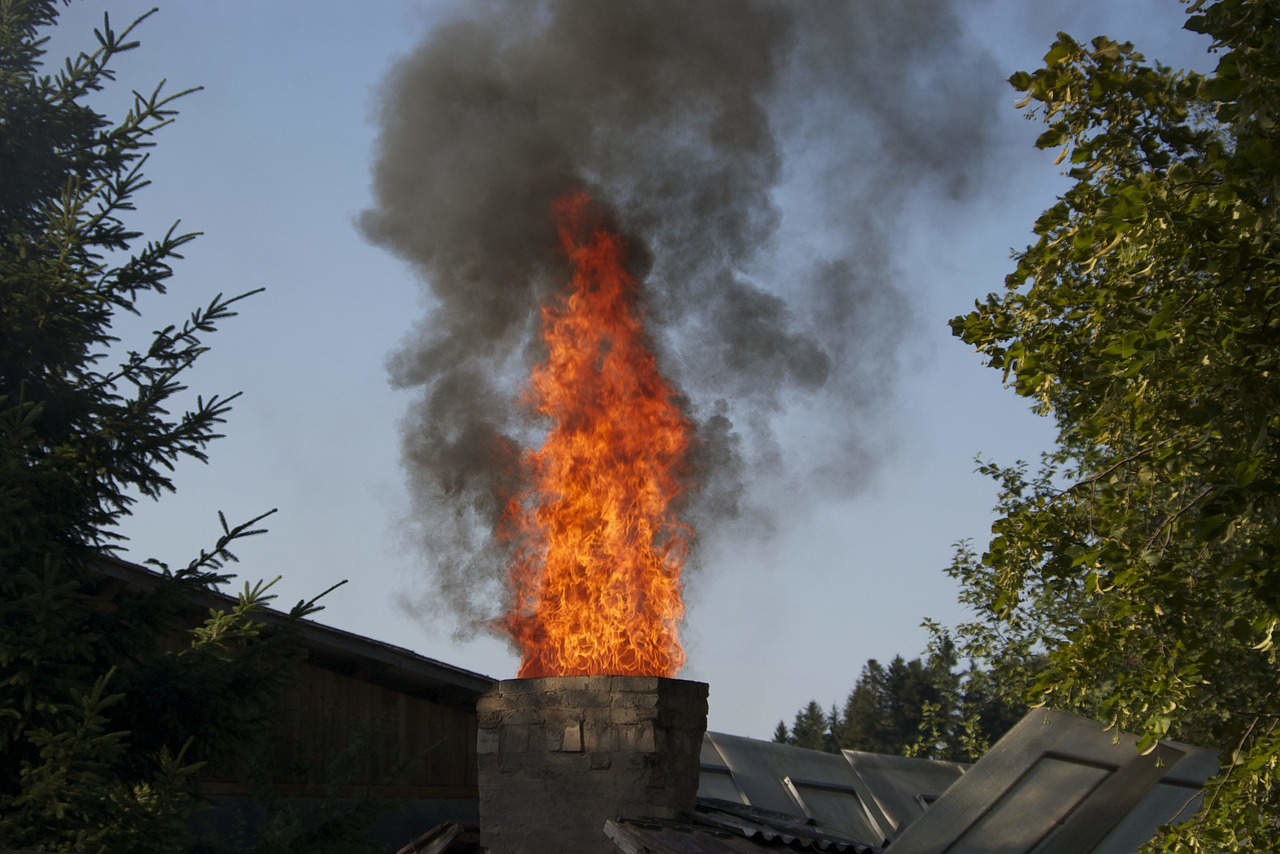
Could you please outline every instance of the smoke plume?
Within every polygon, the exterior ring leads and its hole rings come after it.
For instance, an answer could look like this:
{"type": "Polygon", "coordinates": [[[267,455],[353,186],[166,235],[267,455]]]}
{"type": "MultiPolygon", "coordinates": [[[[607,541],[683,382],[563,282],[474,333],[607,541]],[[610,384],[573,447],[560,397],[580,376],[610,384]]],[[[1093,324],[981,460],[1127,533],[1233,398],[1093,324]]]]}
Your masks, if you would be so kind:
{"type": "Polygon", "coordinates": [[[428,291],[431,309],[388,361],[393,384],[419,393],[402,427],[415,524],[435,581],[422,598],[454,614],[462,628],[479,625],[503,608],[505,557],[490,533],[513,482],[518,447],[536,442],[538,427],[516,399],[538,352],[538,309],[568,278],[548,210],[553,197],[580,187],[610,206],[634,248],[633,272],[644,281],[644,310],[664,371],[685,394],[685,407],[698,426],[695,468],[701,484],[688,505],[695,523],[746,517],[763,530],[771,519],[757,483],[801,482],[812,496],[848,495],[874,471],[880,440],[868,424],[893,387],[902,340],[911,332],[910,302],[892,264],[893,239],[911,205],[969,194],[982,182],[984,138],[1002,84],[989,59],[967,44],[955,11],[943,0],[873,0],[821,3],[550,0],[535,4],[515,1],[470,6],[468,14],[433,30],[412,53],[395,64],[384,87],[374,174],[375,206],[359,219],[364,235],[412,263],[428,291]],[[803,449],[786,448],[787,423],[821,425],[803,449]]]}

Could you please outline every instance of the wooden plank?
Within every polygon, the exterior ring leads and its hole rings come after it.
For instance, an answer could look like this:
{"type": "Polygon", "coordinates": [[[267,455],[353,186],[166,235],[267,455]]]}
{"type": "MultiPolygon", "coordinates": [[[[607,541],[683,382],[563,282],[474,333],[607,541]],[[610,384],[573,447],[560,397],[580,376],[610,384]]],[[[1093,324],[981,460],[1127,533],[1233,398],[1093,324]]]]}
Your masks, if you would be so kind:
{"type": "MultiPolygon", "coordinates": [[[[473,708],[445,706],[369,680],[353,677],[310,662],[301,662],[293,684],[283,690],[272,749],[276,789],[315,791],[326,784],[326,772],[343,751],[355,747],[352,735],[366,732],[369,742],[354,758],[353,773],[343,784],[368,786],[379,792],[394,789],[415,797],[423,793],[444,793],[449,797],[476,797],[477,790],[473,755],[475,717],[473,708]]],[[[208,769],[203,780],[245,791],[234,784],[242,775],[234,769],[208,769]]]]}
{"type": "MultiPolygon", "coordinates": [[[[416,786],[402,785],[396,786],[377,787],[371,792],[378,797],[415,799],[450,799],[475,800],[478,792],[468,787],[455,785],[416,786]]],[[[275,784],[271,788],[276,795],[291,797],[359,797],[371,794],[369,787],[362,785],[299,784],[275,784]]],[[[200,791],[206,795],[225,795],[256,796],[260,794],[259,787],[239,782],[207,781],[200,784],[200,791]]]]}

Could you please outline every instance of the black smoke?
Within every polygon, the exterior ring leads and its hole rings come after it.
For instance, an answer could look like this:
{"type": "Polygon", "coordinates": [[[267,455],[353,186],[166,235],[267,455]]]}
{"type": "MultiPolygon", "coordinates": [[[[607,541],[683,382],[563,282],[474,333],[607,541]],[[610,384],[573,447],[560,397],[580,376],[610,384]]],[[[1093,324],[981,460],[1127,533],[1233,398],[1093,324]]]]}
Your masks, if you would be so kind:
{"type": "Polygon", "coordinates": [[[514,1],[471,6],[468,14],[433,30],[412,53],[395,64],[383,89],[374,177],[375,206],[359,218],[364,235],[412,263],[429,293],[430,311],[389,360],[392,383],[419,394],[404,423],[404,457],[413,499],[412,516],[434,580],[421,600],[453,613],[462,628],[481,624],[505,605],[503,547],[491,536],[521,445],[536,441],[539,427],[516,401],[528,369],[539,357],[538,308],[567,278],[548,210],[553,197],[581,187],[611,208],[641,259],[646,314],[663,369],[685,396],[685,408],[699,426],[693,468],[701,480],[687,510],[706,533],[708,521],[750,518],[754,529],[766,531],[771,514],[755,484],[790,480],[818,497],[853,493],[877,464],[869,416],[892,392],[903,340],[912,333],[910,301],[894,272],[893,239],[913,203],[966,197],[983,181],[985,136],[1002,85],[990,59],[968,43],[953,5],[942,0],[864,0],[792,4],[738,0],[603,2],[593,0],[514,1]],[[798,416],[823,425],[821,443],[799,450],[787,448],[778,426],[798,416]]]}

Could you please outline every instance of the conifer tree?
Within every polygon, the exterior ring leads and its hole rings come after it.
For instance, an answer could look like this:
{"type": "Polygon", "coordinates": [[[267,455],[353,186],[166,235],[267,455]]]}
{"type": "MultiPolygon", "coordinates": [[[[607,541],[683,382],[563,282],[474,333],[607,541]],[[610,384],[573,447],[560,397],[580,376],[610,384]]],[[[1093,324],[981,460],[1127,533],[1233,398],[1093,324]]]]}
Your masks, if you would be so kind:
{"type": "Polygon", "coordinates": [[[796,746],[814,750],[828,750],[828,720],[821,707],[816,700],[812,700],[803,708],[797,712],[791,730],[790,743],[796,746]]]}
{"type": "MultiPolygon", "coordinates": [[[[85,102],[114,79],[113,62],[138,44],[130,38],[140,20],[117,32],[105,15],[93,49],[50,71],[41,66],[44,35],[59,16],[55,0],[6,3],[0,17],[0,838],[6,845],[50,851],[182,851],[193,807],[193,778],[203,760],[231,757],[261,740],[274,698],[298,652],[286,633],[264,634],[252,614],[268,600],[267,585],[246,586],[235,607],[211,614],[193,633],[182,613],[185,591],[224,583],[232,543],[259,532],[260,517],[236,526],[224,522],[217,543],[174,572],[152,592],[112,590],[95,567],[120,539],[115,526],[138,496],[156,499],[172,489],[171,472],[180,458],[203,460],[236,395],[200,395],[183,411],[184,376],[208,349],[206,339],[246,295],[216,296],[184,318],[160,320],[152,337],[110,361],[113,319],[121,312],[136,313],[141,296],[165,293],[182,247],[196,237],[175,227],[148,242],[126,222],[135,194],[147,183],[141,171],[155,134],[173,119],[175,101],[191,91],[138,93],[126,115],[112,121],[85,102]]],[[[315,610],[314,600],[294,608],[296,618],[315,610]]]]}
{"type": "MultiPolygon", "coordinates": [[[[909,660],[897,655],[887,668],[872,658],[865,663],[842,708],[833,707],[825,716],[815,700],[797,711],[791,731],[780,721],[772,740],[832,752],[850,750],[961,761],[974,761],[1027,712],[1026,704],[1008,698],[1017,692],[995,673],[972,666],[963,671],[956,670],[955,647],[941,632],[933,650],[926,657],[909,660]]],[[[1019,674],[1015,685],[1027,684],[1036,663],[1034,659],[1026,674],[1019,674]]]]}
{"type": "Polygon", "coordinates": [[[889,711],[892,700],[888,695],[884,669],[876,659],[869,659],[864,665],[858,678],[846,699],[837,738],[843,748],[878,753],[897,754],[906,746],[902,739],[895,737],[891,730],[889,711]]]}

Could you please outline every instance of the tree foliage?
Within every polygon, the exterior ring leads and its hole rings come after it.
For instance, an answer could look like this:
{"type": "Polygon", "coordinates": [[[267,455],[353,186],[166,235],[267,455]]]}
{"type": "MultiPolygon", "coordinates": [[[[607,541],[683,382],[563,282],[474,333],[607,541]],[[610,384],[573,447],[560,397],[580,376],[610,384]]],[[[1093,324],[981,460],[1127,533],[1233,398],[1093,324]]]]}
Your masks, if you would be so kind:
{"type": "MultiPolygon", "coordinates": [[[[165,293],[179,250],[196,236],[174,228],[150,242],[125,222],[137,193],[147,184],[142,168],[156,132],[172,120],[179,93],[137,93],[125,116],[112,121],[86,103],[113,78],[113,62],[138,44],[129,39],[138,22],[117,33],[105,16],[94,48],[49,71],[42,66],[44,33],[57,19],[58,3],[19,0],[0,11],[0,841],[41,851],[182,851],[195,799],[193,781],[201,762],[252,749],[298,649],[286,633],[264,634],[252,616],[270,597],[268,585],[246,586],[234,607],[211,613],[192,633],[185,592],[225,582],[233,542],[260,532],[259,518],[223,529],[214,546],[166,577],[155,591],[120,590],[93,568],[119,539],[115,526],[139,495],[154,499],[173,489],[173,464],[183,458],[203,459],[235,396],[201,396],[177,415],[185,374],[208,349],[207,337],[245,295],[215,298],[185,317],[164,324],[138,349],[122,349],[111,330],[118,312],[136,313],[140,297],[165,293]]],[[[314,601],[296,606],[295,618],[317,610],[314,601]]]]}
{"type": "Polygon", "coordinates": [[[790,729],[780,720],[773,741],[832,753],[847,749],[894,755],[908,755],[961,761],[976,759],[1021,717],[1027,708],[1020,701],[1004,699],[1015,692],[998,683],[994,674],[971,667],[966,671],[957,671],[954,649],[944,638],[930,655],[908,661],[897,655],[887,667],[869,658],[842,706],[824,713],[815,699],[797,711],[790,729]]]}
{"type": "Polygon", "coordinates": [[[797,711],[787,739],[787,743],[804,748],[816,750],[831,750],[831,721],[816,700],[811,700],[806,706],[797,711]]]}
{"type": "Polygon", "coordinates": [[[1038,70],[1010,77],[1030,115],[1048,125],[1035,144],[1057,152],[1072,184],[1035,223],[1036,242],[1017,254],[1005,288],[951,323],[954,331],[1058,426],[1057,443],[1034,475],[1022,466],[982,466],[1000,485],[999,518],[982,555],[962,546],[951,570],[979,618],[959,632],[966,652],[1013,664],[1042,649],[1048,657],[1026,695],[1036,701],[1079,711],[1141,733],[1143,748],[1166,736],[1218,747],[1224,764],[1198,817],[1158,843],[1169,848],[1280,850],[1280,696],[1275,642],[1280,616],[1280,222],[1277,217],[1280,2],[1273,0],[1191,2],[1186,27],[1211,38],[1218,65],[1211,75],[1182,72],[1146,60],[1132,45],[1100,37],[1084,45],[1061,33],[1038,70]]]}

